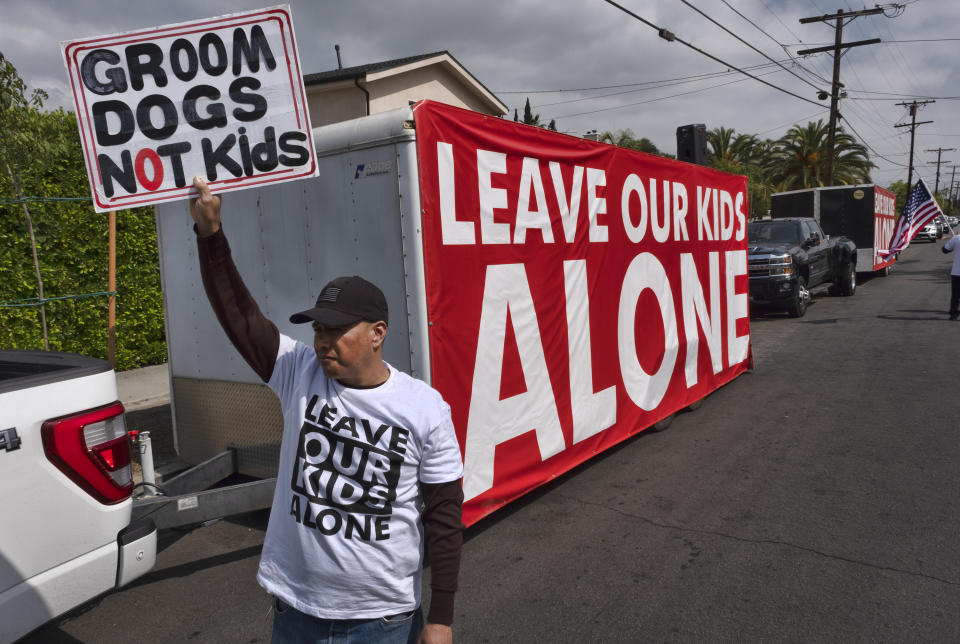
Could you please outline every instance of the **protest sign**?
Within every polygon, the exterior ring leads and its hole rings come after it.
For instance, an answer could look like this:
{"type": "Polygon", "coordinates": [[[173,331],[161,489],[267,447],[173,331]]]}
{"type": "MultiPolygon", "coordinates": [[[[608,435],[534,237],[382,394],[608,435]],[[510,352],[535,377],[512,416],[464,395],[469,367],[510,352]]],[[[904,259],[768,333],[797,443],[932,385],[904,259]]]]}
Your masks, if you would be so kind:
{"type": "Polygon", "coordinates": [[[427,101],[415,108],[423,220],[424,257],[432,383],[449,403],[464,458],[464,522],[469,525],[503,505],[702,398],[750,368],[750,342],[746,230],[747,178],[573,137],[427,101]]]}
{"type": "Polygon", "coordinates": [[[62,43],[62,50],[74,99],[86,167],[97,212],[183,199],[192,193],[192,176],[204,176],[215,193],[315,176],[317,171],[310,121],[289,6],[284,5],[254,11],[62,43]]]}

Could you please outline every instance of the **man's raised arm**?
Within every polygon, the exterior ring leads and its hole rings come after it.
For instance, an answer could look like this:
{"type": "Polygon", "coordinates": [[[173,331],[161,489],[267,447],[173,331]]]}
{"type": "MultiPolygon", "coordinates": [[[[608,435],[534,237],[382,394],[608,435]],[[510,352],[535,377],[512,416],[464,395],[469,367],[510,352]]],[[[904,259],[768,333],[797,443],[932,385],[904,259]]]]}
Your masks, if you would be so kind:
{"type": "Polygon", "coordinates": [[[244,284],[233,262],[228,242],[221,228],[220,212],[221,198],[211,194],[209,187],[201,177],[195,177],[193,183],[200,196],[190,200],[189,212],[195,223],[202,281],[210,303],[223,329],[234,346],[262,380],[268,381],[272,375],[279,347],[279,332],[275,325],[263,315],[244,284]]]}

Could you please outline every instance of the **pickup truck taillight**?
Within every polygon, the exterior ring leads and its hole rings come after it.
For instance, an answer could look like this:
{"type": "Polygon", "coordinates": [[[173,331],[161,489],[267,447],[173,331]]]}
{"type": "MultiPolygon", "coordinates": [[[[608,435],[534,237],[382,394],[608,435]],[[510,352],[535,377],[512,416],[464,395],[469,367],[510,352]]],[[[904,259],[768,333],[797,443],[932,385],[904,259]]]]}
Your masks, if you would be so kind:
{"type": "Polygon", "coordinates": [[[42,426],[42,434],[44,449],[48,459],[69,478],[99,501],[106,504],[116,503],[129,497],[133,488],[130,451],[124,417],[124,410],[121,402],[117,402],[77,414],[46,421],[42,426]]]}

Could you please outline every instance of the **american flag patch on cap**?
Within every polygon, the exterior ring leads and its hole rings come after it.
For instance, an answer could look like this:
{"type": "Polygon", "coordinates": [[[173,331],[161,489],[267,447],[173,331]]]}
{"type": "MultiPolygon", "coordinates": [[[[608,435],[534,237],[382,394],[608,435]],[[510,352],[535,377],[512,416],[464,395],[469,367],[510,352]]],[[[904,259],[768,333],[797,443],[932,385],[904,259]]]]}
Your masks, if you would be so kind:
{"type": "Polygon", "coordinates": [[[340,287],[329,286],[322,291],[317,300],[317,303],[322,302],[327,302],[334,303],[336,302],[341,291],[340,287]]]}

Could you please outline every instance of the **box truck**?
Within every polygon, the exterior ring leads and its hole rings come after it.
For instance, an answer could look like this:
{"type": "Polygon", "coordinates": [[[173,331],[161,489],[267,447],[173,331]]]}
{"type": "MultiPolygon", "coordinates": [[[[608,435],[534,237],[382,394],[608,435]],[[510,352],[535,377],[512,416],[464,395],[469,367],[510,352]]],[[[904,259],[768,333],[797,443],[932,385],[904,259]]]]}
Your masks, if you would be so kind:
{"type": "MultiPolygon", "coordinates": [[[[469,524],[615,444],[691,406],[750,367],[746,229],[746,178],[595,142],[423,100],[413,106],[314,129],[319,177],[223,195],[223,226],[242,277],[265,314],[289,337],[312,343],[310,326],[289,324],[288,315],[311,304],[324,284],[334,276],[358,274],[377,284],[385,293],[391,313],[384,360],[436,387],[450,405],[464,459],[464,522],[469,524]]],[[[208,305],[199,274],[195,237],[185,203],[158,205],[157,214],[176,444],[180,457],[190,465],[221,458],[228,451],[237,471],[270,481],[276,473],[283,422],[278,401],[230,345],[208,305]]],[[[177,502],[194,511],[199,501],[190,496],[177,502]]]]}
{"type": "Polygon", "coordinates": [[[881,258],[878,251],[888,249],[891,242],[895,223],[895,195],[881,186],[870,184],[862,185],[821,187],[771,194],[771,214],[772,218],[795,217],[814,217],[827,235],[849,237],[857,247],[857,270],[861,272],[876,272],[886,276],[897,257],[881,258]]]}

